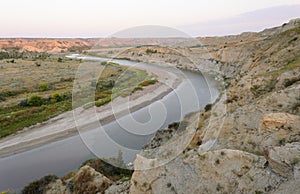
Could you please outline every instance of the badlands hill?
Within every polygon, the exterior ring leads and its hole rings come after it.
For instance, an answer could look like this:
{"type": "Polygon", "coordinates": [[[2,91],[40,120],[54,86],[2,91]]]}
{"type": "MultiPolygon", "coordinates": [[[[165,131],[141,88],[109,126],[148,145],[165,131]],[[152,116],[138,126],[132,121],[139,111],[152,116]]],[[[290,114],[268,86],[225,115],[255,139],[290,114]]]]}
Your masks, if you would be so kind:
{"type": "Polygon", "coordinates": [[[79,39],[31,39],[19,38],[15,38],[13,39],[0,39],[0,49],[5,50],[12,50],[25,51],[46,52],[52,53],[64,51],[72,51],[72,50],[76,51],[79,49],[87,49],[89,48],[93,45],[85,40],[79,39]]]}
{"type": "MultiPolygon", "coordinates": [[[[300,20],[292,20],[287,24],[258,33],[246,33],[235,36],[199,38],[202,45],[196,48],[185,49],[181,52],[189,59],[190,64],[182,63],[183,59],[172,61],[176,66],[195,70],[209,70],[223,79],[225,88],[218,101],[213,105],[211,110],[201,112],[201,120],[196,129],[196,134],[192,142],[182,154],[174,160],[160,167],[144,171],[137,171],[132,175],[130,193],[252,193],[299,193],[300,143],[300,97],[299,93],[300,69],[300,20]]],[[[144,152],[135,160],[136,168],[148,163],[142,156],[154,158],[156,163],[162,160],[163,153],[172,154],[172,148],[166,143],[154,152],[144,152]]],[[[152,57],[148,60],[159,59],[159,54],[151,53],[152,57]]],[[[184,137],[185,132],[179,134],[184,137]]]]}
{"type": "Polygon", "coordinates": [[[0,41],[0,51],[3,50],[9,51],[12,50],[21,51],[44,52],[50,53],[69,52],[80,52],[85,50],[94,49],[105,48],[136,47],[146,45],[172,45],[175,43],[180,43],[184,41],[184,38],[103,38],[81,39],[58,39],[36,38],[2,38],[0,41]]]}

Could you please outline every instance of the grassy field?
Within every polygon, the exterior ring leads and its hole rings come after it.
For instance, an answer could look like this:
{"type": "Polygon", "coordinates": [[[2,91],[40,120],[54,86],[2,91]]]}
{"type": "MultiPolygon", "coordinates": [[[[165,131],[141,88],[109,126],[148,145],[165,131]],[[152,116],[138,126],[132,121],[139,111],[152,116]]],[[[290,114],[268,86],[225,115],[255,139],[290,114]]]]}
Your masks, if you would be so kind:
{"type": "MultiPolygon", "coordinates": [[[[72,93],[75,76],[81,61],[69,59],[56,55],[50,55],[42,60],[30,59],[6,59],[0,60],[0,138],[10,135],[24,128],[47,120],[64,112],[72,109],[72,93]]],[[[138,90],[142,90],[147,85],[156,83],[156,77],[153,75],[148,75],[147,71],[132,68],[128,69],[117,64],[111,63],[99,63],[99,67],[103,65],[104,69],[97,81],[88,83],[95,88],[95,106],[101,106],[109,102],[113,99],[119,96],[125,97],[138,90]]],[[[85,86],[82,86],[82,92],[84,93],[85,86]]]]}

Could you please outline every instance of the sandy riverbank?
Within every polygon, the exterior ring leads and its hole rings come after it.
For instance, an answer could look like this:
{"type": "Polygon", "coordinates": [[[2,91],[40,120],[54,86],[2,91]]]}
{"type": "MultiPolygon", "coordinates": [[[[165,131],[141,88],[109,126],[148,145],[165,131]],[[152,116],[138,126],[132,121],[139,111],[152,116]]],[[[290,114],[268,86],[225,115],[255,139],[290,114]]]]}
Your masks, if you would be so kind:
{"type": "Polygon", "coordinates": [[[17,133],[0,140],[0,157],[4,157],[28,150],[33,148],[78,134],[77,128],[80,127],[80,132],[83,130],[87,130],[95,128],[101,123],[102,125],[122,116],[146,106],[168,94],[181,82],[179,77],[172,73],[164,71],[149,69],[145,69],[150,73],[155,73],[158,77],[158,84],[147,86],[141,91],[137,91],[128,98],[118,97],[111,102],[101,107],[94,107],[87,109],[79,108],[73,111],[68,111],[45,122],[37,124],[31,127],[25,128],[17,133]]]}

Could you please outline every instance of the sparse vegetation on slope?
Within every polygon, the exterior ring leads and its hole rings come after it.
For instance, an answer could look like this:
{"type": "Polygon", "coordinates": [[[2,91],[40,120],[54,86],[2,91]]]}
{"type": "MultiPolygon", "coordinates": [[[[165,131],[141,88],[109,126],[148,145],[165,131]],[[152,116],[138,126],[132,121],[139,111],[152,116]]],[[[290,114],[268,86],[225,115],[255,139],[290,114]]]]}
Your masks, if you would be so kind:
{"type": "MultiPolygon", "coordinates": [[[[225,84],[227,89],[211,107],[207,106],[201,114],[200,122],[195,135],[190,145],[176,159],[160,167],[143,171],[135,171],[132,175],[130,192],[134,194],[143,192],[154,193],[169,193],[171,184],[175,193],[296,193],[299,189],[299,172],[300,138],[299,134],[300,118],[299,94],[300,62],[300,19],[292,21],[286,25],[259,33],[245,34],[234,36],[199,39],[205,41],[205,47],[193,47],[188,54],[195,61],[199,61],[198,69],[203,69],[202,64],[206,67],[210,67],[223,75],[225,84]],[[213,146],[210,150],[206,151],[208,145],[213,146]],[[212,145],[212,139],[217,141],[212,145]],[[180,175],[180,179],[174,175],[180,175]],[[189,181],[185,182],[188,176],[189,181]],[[209,62],[210,66],[205,66],[209,62]],[[224,108],[227,112],[223,113],[224,108]]],[[[149,158],[156,158],[157,163],[164,158],[156,153],[164,153],[173,149],[166,144],[150,153],[147,149],[140,154],[146,157],[151,153],[149,158]]],[[[141,165],[136,168],[143,168],[142,164],[148,164],[149,160],[139,156],[135,162],[141,165]]],[[[151,144],[155,144],[158,138],[154,138],[151,144]]],[[[160,55],[157,60],[165,60],[160,55]]]]}

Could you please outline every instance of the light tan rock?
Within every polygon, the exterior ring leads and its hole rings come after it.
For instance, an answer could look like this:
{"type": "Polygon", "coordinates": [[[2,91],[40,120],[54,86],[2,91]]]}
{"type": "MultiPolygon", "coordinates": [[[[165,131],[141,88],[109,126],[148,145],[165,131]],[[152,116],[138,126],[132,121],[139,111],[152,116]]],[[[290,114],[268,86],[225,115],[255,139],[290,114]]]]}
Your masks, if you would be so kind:
{"type": "Polygon", "coordinates": [[[273,129],[277,127],[281,127],[287,124],[292,124],[298,119],[297,116],[286,113],[269,113],[271,114],[266,114],[262,116],[260,126],[260,128],[273,129]]]}
{"type": "Polygon", "coordinates": [[[55,194],[59,193],[70,194],[73,193],[68,189],[67,188],[65,185],[63,185],[62,181],[59,179],[57,180],[56,181],[49,184],[47,189],[45,193],[46,194],[55,194]]]}
{"type": "Polygon", "coordinates": [[[105,189],[105,194],[128,194],[129,192],[130,185],[130,181],[121,182],[119,181],[117,182],[112,185],[106,190],[105,189]]]}
{"type": "Polygon", "coordinates": [[[88,166],[83,166],[76,172],[74,176],[67,180],[66,180],[64,184],[61,180],[57,180],[56,182],[49,184],[46,193],[48,194],[67,193],[65,194],[80,193],[104,193],[107,188],[112,184],[112,181],[100,173],[96,171],[92,168],[88,166]]]}
{"type": "MultiPolygon", "coordinates": [[[[298,141],[297,143],[287,144],[284,146],[278,147],[271,147],[267,150],[266,151],[266,159],[267,159],[272,170],[280,175],[284,177],[294,177],[294,166],[295,164],[299,163],[300,157],[300,144],[298,141]]],[[[298,175],[296,171],[295,172],[295,178],[299,176],[298,175]]]]}
{"type": "Polygon", "coordinates": [[[225,150],[210,151],[200,155],[196,152],[188,152],[191,155],[179,157],[167,164],[163,166],[149,170],[141,171],[135,171],[132,177],[130,191],[131,194],[144,193],[225,193],[253,193],[256,191],[268,191],[277,188],[277,186],[283,179],[264,167],[266,160],[262,157],[257,156],[246,152],[234,150],[225,150]]]}

